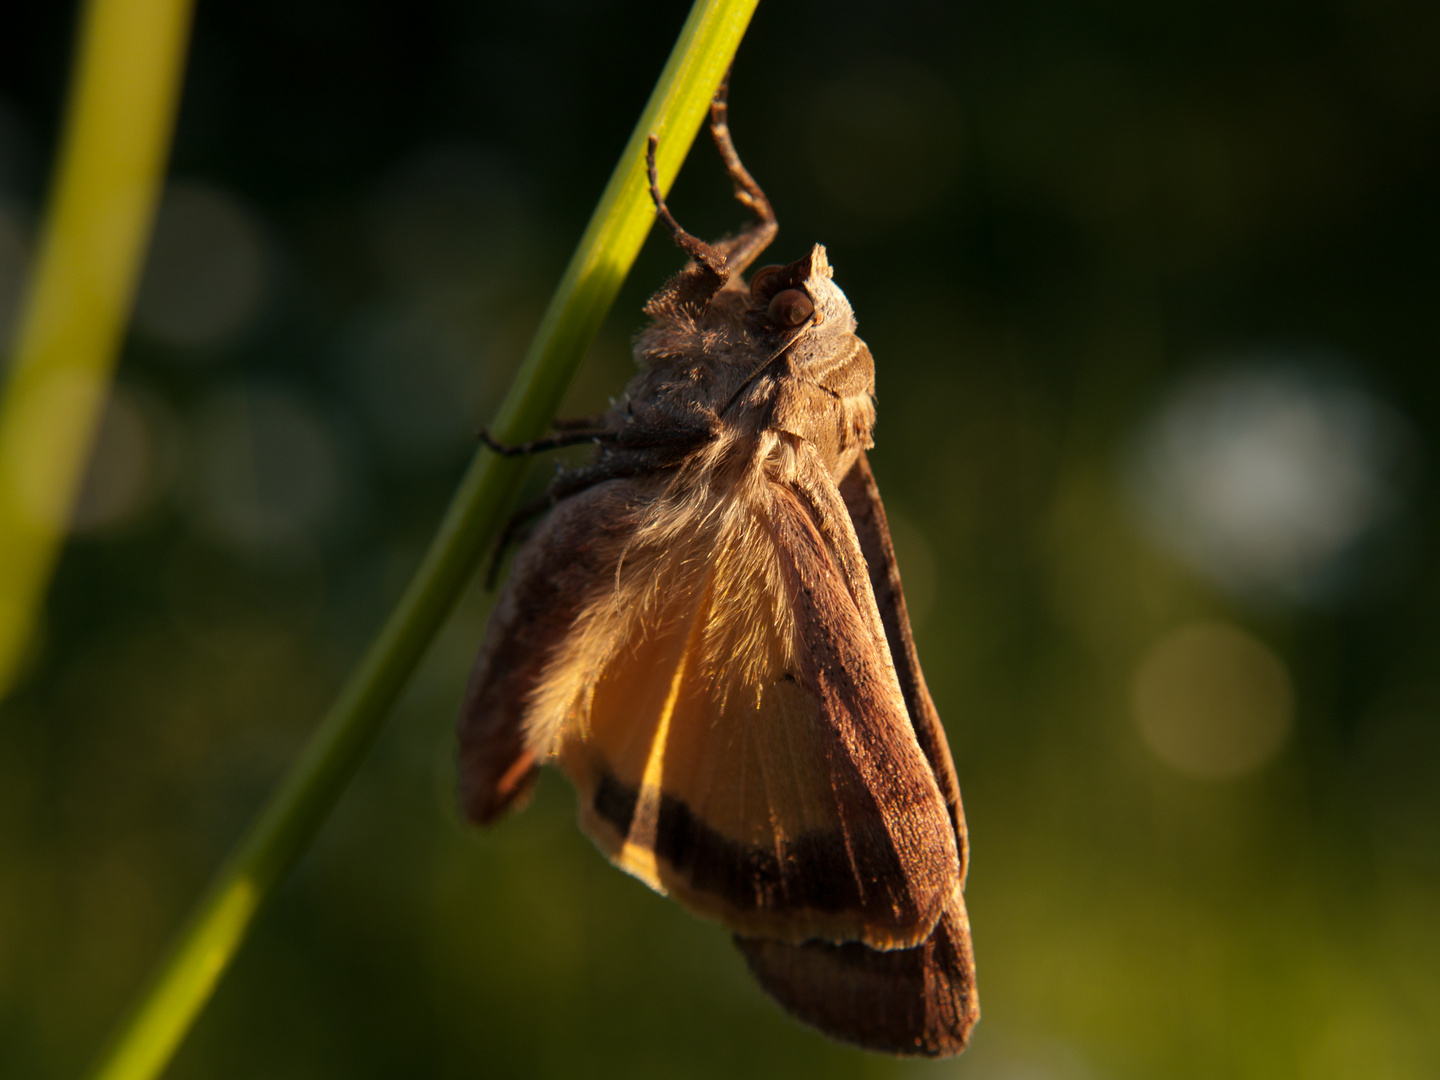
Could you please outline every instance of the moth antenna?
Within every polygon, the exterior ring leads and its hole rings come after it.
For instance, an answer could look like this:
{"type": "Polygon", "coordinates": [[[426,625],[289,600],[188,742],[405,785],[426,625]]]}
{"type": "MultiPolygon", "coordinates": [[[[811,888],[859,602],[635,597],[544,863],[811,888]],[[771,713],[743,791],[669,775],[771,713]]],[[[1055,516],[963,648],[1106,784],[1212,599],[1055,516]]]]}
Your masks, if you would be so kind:
{"type": "Polygon", "coordinates": [[[689,233],[681,227],[669,210],[660,191],[656,163],[657,135],[651,134],[648,139],[647,158],[647,168],[651,198],[655,205],[657,216],[670,233],[675,243],[691,257],[697,264],[702,265],[723,281],[728,278],[727,260],[720,251],[689,233]]]}
{"type": "Polygon", "coordinates": [[[742,272],[772,241],[778,228],[772,205],[761,188],[743,164],[735,148],[728,123],[728,88],[730,73],[728,69],[711,103],[710,124],[711,134],[731,179],[735,198],[755,214],[757,220],[736,236],[720,242],[719,246],[725,253],[728,267],[732,273],[742,272]]]}

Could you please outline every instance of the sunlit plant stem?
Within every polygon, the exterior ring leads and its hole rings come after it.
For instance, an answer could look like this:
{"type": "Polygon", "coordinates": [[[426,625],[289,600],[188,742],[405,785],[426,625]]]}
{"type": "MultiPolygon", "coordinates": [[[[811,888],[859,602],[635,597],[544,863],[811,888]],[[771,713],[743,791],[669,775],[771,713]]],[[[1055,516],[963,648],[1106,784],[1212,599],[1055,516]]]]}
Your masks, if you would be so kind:
{"type": "MultiPolygon", "coordinates": [[[[260,907],[312,841],[494,535],[523,478],[524,463],[481,451],[471,463],[415,576],[300,757],[218,873],[151,982],[91,1074],[105,1080],[139,1080],[157,1075],[165,1066],[232,959],[260,907]]],[[[659,135],[657,162],[661,186],[668,190],[704,118],[710,100],[752,16],[757,0],[697,0],[550,304],[492,427],[499,440],[518,443],[542,434],[554,416],[572,376],[597,331],[655,218],[643,167],[647,135],[659,135]]]]}

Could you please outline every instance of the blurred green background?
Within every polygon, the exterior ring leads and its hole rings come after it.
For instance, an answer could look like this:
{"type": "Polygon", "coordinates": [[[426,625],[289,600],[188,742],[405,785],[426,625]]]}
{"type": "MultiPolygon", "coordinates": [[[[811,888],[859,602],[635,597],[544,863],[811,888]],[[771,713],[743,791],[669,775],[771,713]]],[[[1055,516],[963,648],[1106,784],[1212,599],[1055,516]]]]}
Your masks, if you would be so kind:
{"type": "MultiPolygon", "coordinates": [[[[951,737],[975,846],[969,891],[984,1017],[963,1059],[898,1063],[837,1047],[792,1024],[753,987],[725,935],[608,867],[574,828],[571,792],[551,775],[525,814],[479,835],[457,821],[451,727],[489,598],[472,588],[320,840],[267,913],[169,1073],[187,1077],[559,1077],[1418,1078],[1440,1075],[1440,594],[1431,448],[1440,423],[1440,8],[1420,0],[1174,5],[963,2],[762,4],[735,67],[731,117],[739,148],[778,208],[777,261],[823,241],[877,359],[880,415],[873,461],[890,508],[923,664],[951,737]]],[[[99,448],[24,682],[0,708],[0,1076],[69,1078],[84,1067],[226,849],[284,768],[404,582],[504,386],[684,18],[684,5],[566,0],[505,4],[201,2],[167,194],[99,448]]],[[[56,136],[76,12],[71,5],[31,4],[9,13],[0,43],[0,334],[9,335],[56,136]]],[[[624,384],[640,303],[681,260],[653,237],[570,396],[567,413],[593,412],[624,384]]],[[[690,230],[716,236],[742,220],[712,150],[700,140],[670,201],[690,230]]]]}

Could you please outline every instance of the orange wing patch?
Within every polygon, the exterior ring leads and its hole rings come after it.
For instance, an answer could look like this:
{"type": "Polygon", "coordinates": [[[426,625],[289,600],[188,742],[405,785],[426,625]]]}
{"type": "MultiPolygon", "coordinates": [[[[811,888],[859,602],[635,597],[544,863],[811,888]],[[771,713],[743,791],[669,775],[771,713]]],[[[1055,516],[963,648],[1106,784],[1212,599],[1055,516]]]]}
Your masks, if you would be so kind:
{"type": "Polygon", "coordinates": [[[579,791],[581,824],[614,863],[701,914],[740,932],[784,940],[860,941],[880,949],[912,946],[929,935],[959,880],[954,835],[938,788],[915,739],[892,667],[859,649],[844,653],[844,643],[866,640],[868,620],[847,589],[833,555],[801,501],[785,487],[773,484],[766,504],[739,518],[703,551],[703,570],[694,567],[700,551],[676,552],[643,570],[651,593],[634,603],[623,645],[611,652],[559,733],[556,755],[579,791]]]}

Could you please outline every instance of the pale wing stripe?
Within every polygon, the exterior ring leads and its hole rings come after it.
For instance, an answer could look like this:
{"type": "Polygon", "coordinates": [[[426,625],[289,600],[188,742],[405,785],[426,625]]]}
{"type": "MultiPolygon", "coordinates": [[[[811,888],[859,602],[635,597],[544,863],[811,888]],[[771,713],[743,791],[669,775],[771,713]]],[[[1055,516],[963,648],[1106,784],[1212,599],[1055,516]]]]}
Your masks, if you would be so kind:
{"type": "Polygon", "coordinates": [[[665,752],[671,722],[687,670],[689,658],[694,655],[709,613],[711,588],[708,584],[706,592],[697,605],[685,648],[681,653],[655,731],[641,782],[639,796],[629,832],[615,860],[621,867],[662,892],[659,873],[654,851],[660,804],[665,752]]]}

